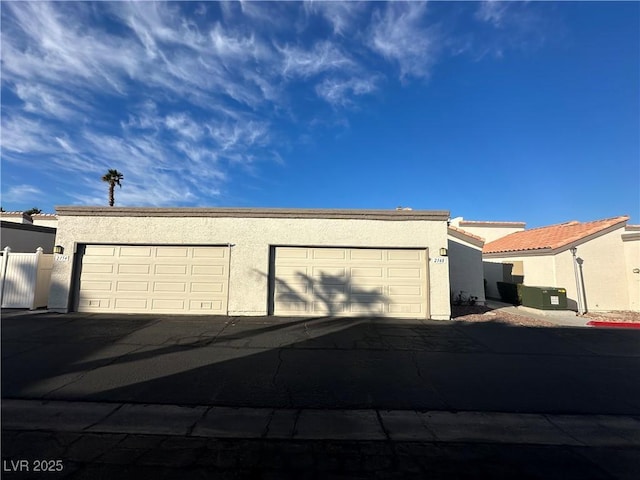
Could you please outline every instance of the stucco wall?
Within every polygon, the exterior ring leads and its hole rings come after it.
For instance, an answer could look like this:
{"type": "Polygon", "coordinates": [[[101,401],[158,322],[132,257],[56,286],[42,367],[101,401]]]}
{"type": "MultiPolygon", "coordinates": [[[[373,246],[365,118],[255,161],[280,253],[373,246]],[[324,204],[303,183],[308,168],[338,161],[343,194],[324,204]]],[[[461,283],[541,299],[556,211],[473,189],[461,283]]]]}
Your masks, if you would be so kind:
{"type": "Polygon", "coordinates": [[[41,227],[34,227],[30,225],[20,224],[16,222],[9,222],[8,224],[3,220],[0,236],[2,249],[9,246],[13,252],[28,253],[34,253],[38,247],[42,247],[45,253],[49,254],[53,253],[53,247],[55,242],[56,230],[51,228],[41,227]]]}
{"type": "Polygon", "coordinates": [[[485,244],[513,233],[525,230],[523,226],[507,226],[487,225],[475,224],[468,222],[461,221],[456,224],[453,221],[452,224],[459,227],[468,232],[481,237],[485,239],[485,244]]]}
{"type": "Polygon", "coordinates": [[[560,285],[556,283],[554,263],[552,256],[514,256],[512,257],[490,258],[485,258],[483,262],[484,275],[487,280],[487,296],[491,298],[500,298],[496,283],[498,281],[503,281],[503,264],[519,261],[523,262],[524,279],[523,283],[527,285],[534,286],[565,287],[565,285],[560,285]]]}
{"type": "MultiPolygon", "coordinates": [[[[629,288],[627,281],[624,246],[620,236],[625,228],[619,228],[611,232],[577,245],[577,257],[583,260],[582,271],[584,283],[587,311],[625,310],[629,309],[629,288]]],[[[556,274],[559,283],[566,287],[568,299],[577,300],[577,291],[572,256],[569,249],[554,255],[556,274]]]]}
{"type": "MultiPolygon", "coordinates": [[[[267,315],[268,299],[269,248],[272,245],[381,247],[413,247],[428,248],[431,257],[436,255],[440,248],[447,245],[447,220],[422,221],[414,220],[391,221],[362,219],[308,218],[246,218],[158,216],[115,216],[65,215],[59,211],[57,244],[62,245],[69,260],[54,262],[49,308],[60,311],[68,311],[71,290],[72,272],[77,244],[106,243],[135,244],[171,244],[216,245],[232,244],[230,262],[229,315],[267,315]]],[[[431,318],[450,319],[448,264],[429,261],[429,303],[431,318]]]]}
{"type": "Polygon", "coordinates": [[[477,302],[484,305],[485,299],[483,280],[482,248],[450,236],[448,242],[448,250],[449,272],[451,293],[455,298],[461,291],[466,296],[474,296],[478,298],[477,302]]]}

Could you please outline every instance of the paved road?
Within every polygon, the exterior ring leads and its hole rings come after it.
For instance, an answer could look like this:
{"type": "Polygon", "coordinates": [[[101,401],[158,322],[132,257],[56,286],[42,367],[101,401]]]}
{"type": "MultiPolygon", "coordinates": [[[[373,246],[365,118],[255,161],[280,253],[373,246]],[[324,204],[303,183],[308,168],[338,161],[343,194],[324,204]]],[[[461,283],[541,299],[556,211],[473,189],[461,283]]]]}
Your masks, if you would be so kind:
{"type": "Polygon", "coordinates": [[[576,478],[637,479],[640,463],[640,331],[573,328],[525,328],[494,324],[366,319],[198,318],[188,317],[126,316],[37,313],[2,317],[2,472],[9,478],[305,478],[576,478]],[[63,473],[34,474],[34,459],[61,459],[63,473]],[[26,460],[32,471],[16,473],[17,460],[26,460]]]}
{"type": "Polygon", "coordinates": [[[524,328],[493,324],[462,324],[455,322],[323,318],[319,319],[123,316],[42,313],[2,319],[2,393],[4,398],[16,398],[289,408],[354,408],[640,415],[640,332],[570,328],[524,328]]]}

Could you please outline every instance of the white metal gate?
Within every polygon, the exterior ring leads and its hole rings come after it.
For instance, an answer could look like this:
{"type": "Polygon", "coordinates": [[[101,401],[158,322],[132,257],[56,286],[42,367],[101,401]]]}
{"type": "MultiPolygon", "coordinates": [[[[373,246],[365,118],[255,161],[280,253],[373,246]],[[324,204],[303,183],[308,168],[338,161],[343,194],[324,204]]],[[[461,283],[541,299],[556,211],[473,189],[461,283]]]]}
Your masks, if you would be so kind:
{"type": "Polygon", "coordinates": [[[3,308],[25,308],[34,309],[47,306],[53,259],[53,254],[44,254],[42,248],[38,248],[35,253],[12,253],[8,246],[2,252],[2,261],[0,267],[0,303],[3,308]]]}

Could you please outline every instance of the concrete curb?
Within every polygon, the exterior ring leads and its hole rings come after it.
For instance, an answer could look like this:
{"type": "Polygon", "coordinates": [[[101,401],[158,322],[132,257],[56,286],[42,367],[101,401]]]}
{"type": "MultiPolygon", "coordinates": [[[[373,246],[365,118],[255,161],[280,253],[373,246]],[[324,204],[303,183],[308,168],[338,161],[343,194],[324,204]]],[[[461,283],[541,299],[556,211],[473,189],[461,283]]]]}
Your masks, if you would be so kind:
{"type": "Polygon", "coordinates": [[[602,415],[573,415],[529,414],[494,412],[463,412],[396,410],[341,410],[252,408],[75,402],[6,399],[2,401],[2,426],[3,430],[165,435],[210,438],[305,440],[409,441],[491,443],[601,447],[640,447],[640,419],[632,416],[602,415]]]}

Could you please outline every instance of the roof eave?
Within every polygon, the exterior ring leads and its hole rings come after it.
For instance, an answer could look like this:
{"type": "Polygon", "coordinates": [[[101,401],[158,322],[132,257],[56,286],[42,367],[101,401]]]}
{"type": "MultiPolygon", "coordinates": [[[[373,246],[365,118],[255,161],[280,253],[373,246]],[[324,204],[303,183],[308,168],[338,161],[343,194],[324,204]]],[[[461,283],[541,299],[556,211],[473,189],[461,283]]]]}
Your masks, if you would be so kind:
{"type": "Polygon", "coordinates": [[[201,208],[185,207],[107,207],[85,206],[56,206],[57,216],[127,217],[228,217],[251,218],[297,218],[302,219],[327,218],[331,219],[403,221],[447,221],[450,215],[450,211],[438,210],[363,210],[341,209],[297,209],[275,208],[233,208],[221,207],[215,208],[205,207],[201,208]]]}

